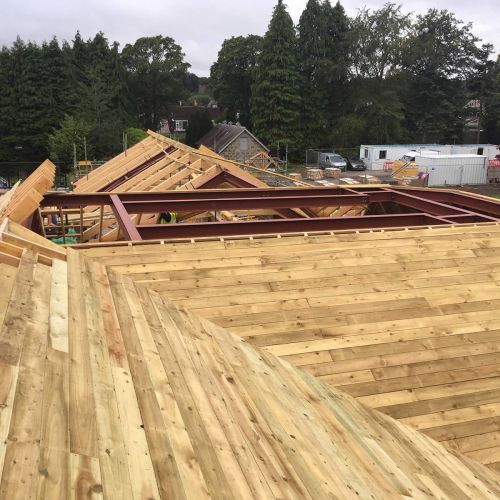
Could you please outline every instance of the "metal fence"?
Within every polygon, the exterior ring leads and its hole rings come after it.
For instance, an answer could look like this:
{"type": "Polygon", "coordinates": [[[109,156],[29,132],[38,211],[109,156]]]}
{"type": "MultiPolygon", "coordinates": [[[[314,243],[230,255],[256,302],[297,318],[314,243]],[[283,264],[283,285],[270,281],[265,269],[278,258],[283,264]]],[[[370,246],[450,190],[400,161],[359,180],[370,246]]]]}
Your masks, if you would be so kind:
{"type": "MultiPolygon", "coordinates": [[[[40,162],[0,162],[0,188],[11,188],[17,181],[26,179],[40,164],[40,162]]],[[[72,174],[62,172],[61,164],[55,164],[57,168],[54,186],[59,189],[68,189],[71,185],[72,174]]]]}

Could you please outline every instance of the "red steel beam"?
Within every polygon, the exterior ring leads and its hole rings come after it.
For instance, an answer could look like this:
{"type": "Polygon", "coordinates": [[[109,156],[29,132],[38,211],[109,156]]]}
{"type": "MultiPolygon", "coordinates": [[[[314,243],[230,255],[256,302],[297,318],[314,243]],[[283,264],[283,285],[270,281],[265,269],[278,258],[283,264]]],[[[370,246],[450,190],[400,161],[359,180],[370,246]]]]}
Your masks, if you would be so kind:
{"type": "Polygon", "coordinates": [[[430,214],[439,216],[458,215],[471,215],[471,211],[451,206],[447,204],[435,201],[424,199],[421,197],[405,192],[391,191],[391,199],[395,202],[401,205],[416,209],[421,212],[425,212],[430,214]]]}
{"type": "Polygon", "coordinates": [[[137,227],[142,238],[146,240],[153,239],[164,239],[187,238],[214,236],[229,236],[269,234],[301,233],[305,232],[347,230],[385,228],[437,225],[446,225],[452,223],[424,213],[414,213],[412,214],[404,214],[345,217],[328,217],[305,219],[281,219],[228,222],[193,223],[162,225],[141,225],[137,227]]]}
{"type": "Polygon", "coordinates": [[[125,239],[135,241],[142,240],[142,238],[136,227],[122,203],[118,195],[112,194],[110,197],[110,204],[121,231],[125,239]]]}
{"type": "Polygon", "coordinates": [[[474,212],[484,212],[490,215],[500,217],[500,202],[493,199],[489,200],[490,199],[481,198],[471,195],[454,191],[445,191],[429,189],[421,189],[419,190],[409,190],[404,193],[414,193],[418,196],[426,199],[430,199],[434,201],[439,201],[443,203],[457,205],[474,212]]]}
{"type": "MultiPolygon", "coordinates": [[[[109,193],[73,193],[55,192],[46,194],[40,206],[43,207],[64,205],[68,207],[89,206],[104,204],[109,204],[109,194],[119,194],[120,199],[124,202],[130,202],[166,200],[214,199],[225,198],[253,198],[280,197],[287,198],[293,196],[307,197],[351,195],[364,196],[364,191],[357,192],[353,190],[340,188],[324,188],[278,188],[274,189],[262,188],[238,189],[182,190],[175,190],[159,192],[131,192],[109,193]]],[[[388,199],[387,191],[369,192],[370,196],[381,195],[388,199]]]]}

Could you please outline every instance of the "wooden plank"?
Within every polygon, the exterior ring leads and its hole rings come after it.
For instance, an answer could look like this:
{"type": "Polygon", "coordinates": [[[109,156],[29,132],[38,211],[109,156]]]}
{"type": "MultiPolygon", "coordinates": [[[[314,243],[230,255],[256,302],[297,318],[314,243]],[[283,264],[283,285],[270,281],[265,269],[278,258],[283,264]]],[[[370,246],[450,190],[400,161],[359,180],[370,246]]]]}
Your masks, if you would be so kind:
{"type": "Polygon", "coordinates": [[[68,276],[66,264],[61,261],[55,260],[53,264],[51,293],[50,306],[49,333],[49,344],[51,348],[67,353],[69,352],[68,325],[68,290],[67,286],[68,276]]]}
{"type": "Polygon", "coordinates": [[[70,363],[70,400],[69,407],[70,429],[70,451],[75,454],[97,459],[96,414],[87,330],[87,318],[81,284],[82,280],[79,255],[74,251],[68,250],[68,297],[69,319],[68,328],[70,363]]]}
{"type": "Polygon", "coordinates": [[[70,498],[71,475],[69,443],[70,439],[69,424],[69,358],[67,353],[55,350],[49,347],[47,351],[47,360],[45,364],[42,416],[42,422],[37,493],[38,498],[70,498]]]}
{"type": "Polygon", "coordinates": [[[32,325],[26,324],[23,339],[23,347],[19,357],[19,369],[10,425],[0,486],[0,497],[14,499],[23,499],[35,496],[37,489],[37,480],[42,432],[43,404],[42,399],[44,379],[45,360],[47,345],[50,290],[50,270],[47,266],[37,265],[35,269],[32,296],[33,305],[32,312],[32,325]]]}
{"type": "Polygon", "coordinates": [[[98,452],[104,495],[116,498],[128,499],[133,497],[131,480],[128,460],[118,406],[117,398],[114,385],[113,373],[106,342],[99,298],[97,290],[98,285],[93,274],[91,261],[83,260],[81,264],[81,283],[88,336],[87,338],[90,361],[90,368],[93,384],[92,390],[94,396],[98,452]]]}
{"type": "Polygon", "coordinates": [[[82,455],[71,453],[71,493],[69,498],[72,500],[101,500],[104,498],[102,485],[100,475],[99,463],[98,459],[82,455]]]}

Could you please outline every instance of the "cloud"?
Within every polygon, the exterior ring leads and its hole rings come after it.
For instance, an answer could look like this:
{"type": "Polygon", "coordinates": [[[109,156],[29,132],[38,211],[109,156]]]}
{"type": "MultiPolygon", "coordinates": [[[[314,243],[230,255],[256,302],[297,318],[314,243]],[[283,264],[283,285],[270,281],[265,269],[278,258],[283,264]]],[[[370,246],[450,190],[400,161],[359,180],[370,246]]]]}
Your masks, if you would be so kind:
{"type": "MultiPolygon", "coordinates": [[[[103,31],[110,41],[117,41],[122,45],[133,42],[140,37],[160,34],[173,37],[183,48],[187,60],[192,66],[192,71],[200,75],[208,75],[210,67],[215,60],[223,40],[232,36],[251,34],[265,34],[275,2],[274,0],[139,0],[43,0],[26,0],[22,2],[15,0],[1,0],[0,45],[10,45],[18,35],[23,39],[40,42],[56,36],[61,40],[71,40],[78,29],[84,38],[89,38],[99,31],[103,31]]],[[[447,9],[456,13],[457,17],[465,22],[473,22],[475,34],[500,48],[500,33],[496,22],[498,9],[497,0],[483,0],[479,9],[477,3],[464,0],[431,1],[423,0],[418,2],[407,2],[403,6],[404,11],[424,12],[429,8],[447,9]]],[[[382,7],[386,0],[359,2],[352,0],[344,0],[343,4],[349,15],[355,15],[359,7],[365,6],[372,8],[382,7]]],[[[293,19],[297,23],[307,0],[287,0],[287,4],[293,19]]]]}

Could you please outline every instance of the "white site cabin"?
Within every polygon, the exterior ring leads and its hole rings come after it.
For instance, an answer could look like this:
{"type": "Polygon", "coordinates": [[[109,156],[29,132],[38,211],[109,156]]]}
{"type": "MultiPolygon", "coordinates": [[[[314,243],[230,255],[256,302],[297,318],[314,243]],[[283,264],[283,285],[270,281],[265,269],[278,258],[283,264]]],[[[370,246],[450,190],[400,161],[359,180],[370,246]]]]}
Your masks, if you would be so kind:
{"type": "Polygon", "coordinates": [[[391,169],[391,163],[398,160],[408,152],[413,152],[422,154],[459,155],[484,155],[488,160],[492,160],[500,153],[496,145],[490,144],[443,145],[435,144],[404,144],[400,145],[360,145],[360,156],[369,170],[387,170],[391,169]]]}

